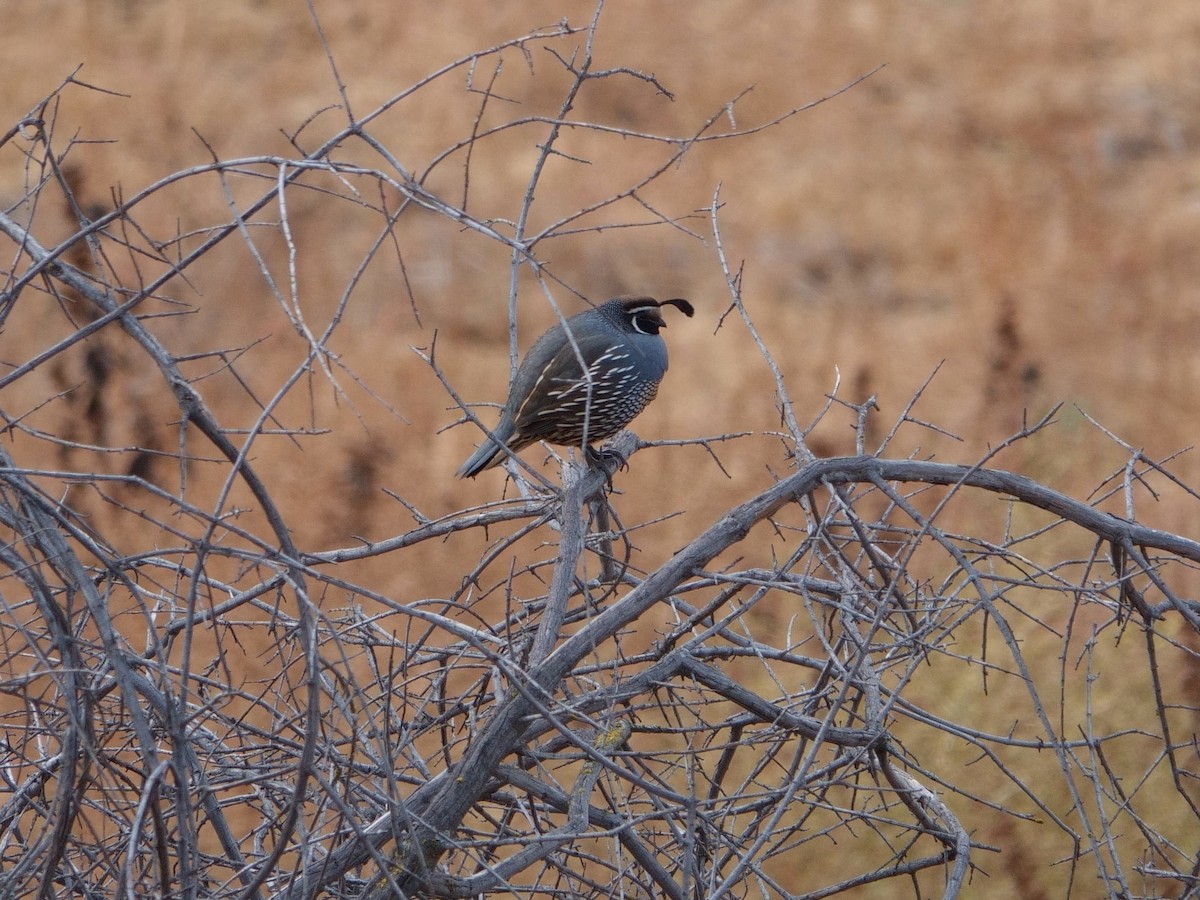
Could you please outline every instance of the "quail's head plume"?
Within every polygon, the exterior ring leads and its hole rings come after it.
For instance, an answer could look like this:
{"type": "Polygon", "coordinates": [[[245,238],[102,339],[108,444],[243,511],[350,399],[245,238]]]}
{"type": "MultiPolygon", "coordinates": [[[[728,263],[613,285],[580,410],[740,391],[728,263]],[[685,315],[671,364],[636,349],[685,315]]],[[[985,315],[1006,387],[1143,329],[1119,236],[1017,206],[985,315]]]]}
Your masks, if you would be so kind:
{"type": "Polygon", "coordinates": [[[654,397],[668,365],[666,344],[658,331],[666,325],[661,310],[672,305],[691,318],[695,308],[685,299],[659,301],[649,297],[618,297],[557,324],[542,335],[526,353],[513,382],[499,422],[493,432],[459,470],[458,477],[472,477],[502,462],[508,456],[537,441],[586,448],[617,433],[632,421],[654,397]]]}

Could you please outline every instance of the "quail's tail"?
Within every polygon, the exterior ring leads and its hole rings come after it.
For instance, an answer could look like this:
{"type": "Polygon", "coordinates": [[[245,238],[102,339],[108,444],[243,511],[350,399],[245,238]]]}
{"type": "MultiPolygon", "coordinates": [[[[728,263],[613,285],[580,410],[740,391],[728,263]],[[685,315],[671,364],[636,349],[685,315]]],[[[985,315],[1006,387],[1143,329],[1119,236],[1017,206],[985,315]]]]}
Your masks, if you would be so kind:
{"type": "Polygon", "coordinates": [[[457,477],[462,478],[473,477],[503,461],[506,455],[503,446],[488,435],[480,447],[466,461],[457,472],[457,477]]]}

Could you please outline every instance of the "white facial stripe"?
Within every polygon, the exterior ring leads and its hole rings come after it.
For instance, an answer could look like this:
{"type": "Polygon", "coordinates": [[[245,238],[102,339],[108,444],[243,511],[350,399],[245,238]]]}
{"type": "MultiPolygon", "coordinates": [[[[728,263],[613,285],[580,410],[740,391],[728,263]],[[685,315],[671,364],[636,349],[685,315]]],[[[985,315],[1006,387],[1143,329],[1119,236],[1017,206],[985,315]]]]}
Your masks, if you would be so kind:
{"type": "MultiPolygon", "coordinates": [[[[652,313],[657,313],[659,306],[644,305],[630,308],[624,312],[629,316],[632,327],[638,333],[647,335],[654,334],[657,332],[643,330],[639,322],[639,317],[645,314],[652,313]]],[[[659,316],[659,321],[655,323],[656,327],[662,327],[664,324],[659,316]]]]}

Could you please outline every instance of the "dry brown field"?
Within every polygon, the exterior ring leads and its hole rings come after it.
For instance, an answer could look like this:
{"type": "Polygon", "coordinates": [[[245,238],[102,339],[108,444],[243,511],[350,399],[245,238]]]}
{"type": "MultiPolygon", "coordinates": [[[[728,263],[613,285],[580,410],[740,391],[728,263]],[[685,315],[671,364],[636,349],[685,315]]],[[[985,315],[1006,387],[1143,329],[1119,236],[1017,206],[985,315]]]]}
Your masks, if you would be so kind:
{"type": "MultiPolygon", "coordinates": [[[[744,301],[781,369],[800,418],[817,417],[831,391],[850,403],[878,398],[870,436],[878,440],[932,374],[913,415],[942,429],[902,428],[888,454],[969,463],[1061,402],[1056,424],[994,460],[1081,499],[1123,468],[1129,453],[1088,420],[1160,461],[1192,447],[1200,417],[1200,5],[1182,0],[1153,3],[909,0],[675,2],[615,0],[604,7],[594,52],[598,64],[652,73],[674,99],[631,77],[600,81],[580,94],[573,115],[634,132],[686,136],[717,115],[717,128],[753,128],[874,73],[848,90],[754,135],[699,144],[633,203],[582,221],[645,224],[559,234],[536,248],[564,311],[625,292],[692,299],[698,316],[669,321],[670,370],[657,400],[634,425],[645,440],[752,432],[715,448],[727,474],[697,445],[643,450],[616,482],[624,522],[655,522],[637,533],[637,564],[652,567],[725,510],[787,471],[771,373],[734,315],[706,210],[720,185],[720,237],[733,267],[744,266],[744,301]],[[654,225],[650,207],[680,222],[654,225]]],[[[331,346],[340,359],[336,392],[325,377],[310,378],[278,407],[278,420],[311,435],[259,441],[253,455],[307,551],[393,536],[413,523],[396,493],[431,518],[497,497],[506,489],[498,471],[464,483],[453,475],[480,435],[459,417],[423,355],[431,350],[453,388],[470,401],[502,401],[509,363],[507,304],[512,259],[504,248],[430,212],[407,215],[361,273],[381,229],[376,219],[310,192],[287,209],[296,252],[296,292],[307,323],[319,331],[347,297],[331,346]]],[[[212,159],[295,154],[287,138],[308,121],[299,141],[309,148],[341,126],[337,83],[304,3],[179,0],[7,0],[0,129],[5,129],[80,67],[55,106],[54,132],[79,195],[99,213],[162,178],[212,159]]],[[[248,427],[287,375],[304,365],[305,348],[243,239],[218,247],[211,264],[169,284],[154,329],[176,353],[198,355],[190,370],[211,408],[248,427]],[[213,353],[238,347],[238,380],[213,353]]],[[[361,115],[458,57],[565,17],[585,25],[594,8],[588,3],[317,2],[316,7],[350,104],[361,115]]],[[[83,352],[65,355],[5,390],[5,413],[84,444],[177,450],[176,409],[159,378],[115,336],[104,346],[100,383],[83,352]]],[[[543,227],[634,182],[667,159],[670,144],[569,133],[540,181],[530,227],[543,227]]],[[[414,172],[470,133],[490,71],[458,72],[423,87],[372,124],[372,136],[414,172]]],[[[968,897],[1063,897],[1070,848],[1048,824],[970,812],[998,854],[981,853],[968,897]]],[[[529,126],[482,144],[471,160],[467,205],[481,219],[516,216],[544,126],[529,126]]],[[[386,557],[362,562],[353,577],[392,598],[441,598],[458,589],[464,556],[477,559],[483,540],[424,544],[394,567],[386,557]]],[[[506,54],[491,101],[498,117],[554,115],[568,80],[547,50],[506,54]]],[[[152,237],[202,230],[229,217],[224,188],[211,176],[162,193],[139,212],[152,237]]],[[[21,362],[74,327],[51,306],[10,320],[0,338],[0,365],[21,362]]],[[[1200,501],[1171,489],[1157,499],[1140,491],[1137,512],[1146,525],[1200,536],[1200,501]]],[[[811,435],[821,456],[854,453],[853,413],[835,405],[811,435]]],[[[554,318],[526,268],[519,287],[522,347],[554,318]]],[[[0,199],[6,208],[29,188],[16,137],[0,157],[0,199]]],[[[465,178],[461,151],[431,171],[426,186],[461,202],[465,178]]],[[[968,779],[969,753],[949,745],[907,748],[931,765],[968,779]]],[[[275,229],[257,247],[284,295],[289,291],[288,247],[275,229]]],[[[971,707],[979,685],[924,677],[943,708],[971,707]]],[[[189,489],[198,505],[221,489],[224,467],[190,464],[189,489]]],[[[130,551],[157,546],[163,537],[124,514],[111,525],[130,551]]],[[[179,467],[153,458],[137,471],[169,490],[179,487],[179,467]]],[[[1058,639],[1036,628],[1028,637],[1052,670],[1061,665],[1058,639]]],[[[84,465],[84,451],[60,449],[57,456],[21,460],[50,469],[84,465]]],[[[1170,462],[1181,482],[1200,485],[1200,463],[1190,450],[1170,462]]],[[[38,216],[44,245],[70,233],[62,212],[38,216]]],[[[246,647],[247,679],[278,662],[267,649],[246,647]]],[[[975,789],[1021,810],[1010,784],[983,780],[975,789]]],[[[69,501],[102,520],[109,506],[79,487],[69,501]]],[[[888,883],[852,896],[913,896],[913,885],[888,883]]],[[[128,473],[136,453],[114,452],[95,465],[128,473]]],[[[798,892],[833,878],[781,872],[798,892]]],[[[129,285],[143,276],[132,258],[113,262],[129,285]]],[[[232,196],[253,197],[263,183],[233,180],[232,196]]],[[[15,438],[13,453],[48,453],[38,442],[15,438]]],[[[959,510],[964,529],[996,512],[959,510]]],[[[1177,896],[1169,885],[1146,886],[1147,896],[1177,896]]],[[[1128,836],[1126,863],[1138,859],[1137,838],[1128,836]]],[[[1131,647],[1112,648],[1114,670],[1131,647]]],[[[1077,882],[1074,897],[1100,896],[1077,882]]],[[[1195,684],[1196,671],[1168,675],[1195,684]]]]}

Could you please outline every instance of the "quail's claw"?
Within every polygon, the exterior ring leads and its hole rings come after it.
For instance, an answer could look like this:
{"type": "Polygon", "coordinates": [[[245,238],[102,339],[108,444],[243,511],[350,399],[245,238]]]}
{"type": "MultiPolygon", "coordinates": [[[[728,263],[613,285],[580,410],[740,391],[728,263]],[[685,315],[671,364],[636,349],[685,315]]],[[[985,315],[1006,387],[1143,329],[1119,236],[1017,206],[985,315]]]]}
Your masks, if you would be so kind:
{"type": "Polygon", "coordinates": [[[616,473],[628,467],[628,459],[616,449],[609,447],[604,447],[598,450],[588,445],[585,450],[585,457],[589,465],[604,472],[609,491],[613,490],[613,478],[616,473]]]}

